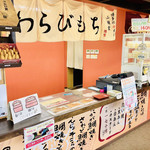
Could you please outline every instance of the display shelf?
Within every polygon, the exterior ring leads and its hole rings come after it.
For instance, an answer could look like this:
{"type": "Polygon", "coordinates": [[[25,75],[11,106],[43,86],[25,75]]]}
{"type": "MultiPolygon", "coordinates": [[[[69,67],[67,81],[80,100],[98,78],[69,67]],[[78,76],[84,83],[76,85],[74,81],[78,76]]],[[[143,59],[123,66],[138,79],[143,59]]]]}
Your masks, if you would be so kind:
{"type": "Polygon", "coordinates": [[[0,31],[6,31],[17,32],[21,31],[20,27],[16,26],[0,26],[0,31]]]}
{"type": "Polygon", "coordinates": [[[124,34],[123,37],[122,57],[122,61],[121,72],[133,72],[137,84],[140,88],[142,85],[142,84],[149,83],[150,81],[150,34],[142,33],[144,34],[124,34]]]}
{"type": "Polygon", "coordinates": [[[11,36],[7,37],[0,37],[0,44],[3,43],[14,43],[12,38],[11,37],[11,36]]]}
{"type": "MultiPolygon", "coordinates": [[[[0,43],[0,68],[4,68],[17,67],[21,67],[22,63],[21,61],[21,57],[17,47],[15,43],[11,42],[13,43],[10,43],[11,37],[9,40],[9,43],[0,43]]],[[[4,41],[9,39],[7,39],[7,38],[4,40],[3,38],[3,42],[6,42],[4,41]]]]}
{"type": "Polygon", "coordinates": [[[20,61],[18,62],[16,62],[12,63],[14,62],[8,63],[2,63],[0,64],[0,68],[4,68],[17,67],[21,67],[22,66],[22,62],[20,61]]]}

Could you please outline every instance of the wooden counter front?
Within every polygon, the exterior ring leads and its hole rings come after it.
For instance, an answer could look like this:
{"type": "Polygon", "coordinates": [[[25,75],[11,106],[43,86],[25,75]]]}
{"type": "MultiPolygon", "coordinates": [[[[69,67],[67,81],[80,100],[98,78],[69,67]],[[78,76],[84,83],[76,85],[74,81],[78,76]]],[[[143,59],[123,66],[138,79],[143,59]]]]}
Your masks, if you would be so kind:
{"type": "MultiPolygon", "coordinates": [[[[88,116],[84,114],[88,114],[92,111],[96,111],[96,113],[100,112],[100,114],[102,110],[101,109],[106,107],[103,106],[109,106],[112,104],[116,104],[120,103],[121,104],[123,100],[117,100],[116,98],[110,97],[110,98],[100,101],[96,101],[92,104],[78,108],[72,110],[67,112],[68,113],[61,114],[54,116],[48,112],[45,108],[41,107],[42,111],[42,113],[31,118],[23,121],[14,125],[13,124],[11,121],[3,120],[0,121],[0,144],[7,140],[20,135],[23,135],[23,130],[24,128],[32,126],[38,124],[42,122],[50,119],[54,117],[56,126],[61,124],[63,122],[67,122],[72,118],[76,119],[83,115],[84,116],[88,116]]],[[[140,93],[148,91],[150,88],[148,87],[143,87],[142,89],[138,90],[138,93],[140,93]]],[[[53,95],[52,96],[53,98],[58,97],[62,97],[59,95],[63,95],[66,93],[61,93],[53,95]]],[[[141,121],[139,121],[140,124],[145,121],[149,119],[147,114],[146,114],[145,119],[141,119],[141,121]]],[[[149,100],[147,95],[146,101],[148,98],[148,100],[146,103],[146,110],[145,110],[147,113],[147,110],[149,106],[148,102],[149,100]]],[[[106,143],[108,142],[104,142],[100,144],[100,146],[106,143]]],[[[78,98],[80,99],[81,94],[78,98]]],[[[98,117],[97,119],[100,117],[96,116],[98,117]]],[[[69,126],[65,127],[68,128],[68,127],[69,126]]],[[[98,127],[95,128],[98,129],[98,127]]],[[[135,124],[134,126],[136,126],[135,124]]],[[[97,143],[96,145],[98,145],[97,143]]]]}

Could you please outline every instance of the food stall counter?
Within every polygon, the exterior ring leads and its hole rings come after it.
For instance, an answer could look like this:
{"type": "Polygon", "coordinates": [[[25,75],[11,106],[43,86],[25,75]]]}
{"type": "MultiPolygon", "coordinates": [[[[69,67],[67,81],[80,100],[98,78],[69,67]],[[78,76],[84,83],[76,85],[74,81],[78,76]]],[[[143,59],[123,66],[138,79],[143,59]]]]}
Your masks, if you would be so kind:
{"type": "MultiPolygon", "coordinates": [[[[81,148],[85,149],[87,148],[92,149],[96,149],[111,141],[117,137],[125,133],[148,120],[149,120],[149,92],[150,86],[146,86],[138,90],[138,106],[133,110],[125,113],[123,99],[117,99],[112,97],[99,101],[93,99],[94,95],[99,93],[83,88],[71,91],[56,94],[44,97],[39,98],[41,106],[42,113],[14,125],[11,121],[4,119],[0,121],[0,146],[6,143],[13,143],[15,139],[23,134],[24,128],[36,125],[49,119],[54,118],[55,124],[54,137],[49,141],[49,148],[58,149],[61,145],[64,149],[73,147],[76,149],[81,148]],[[60,136],[59,132],[63,133],[66,136],[60,136]],[[74,138],[73,142],[71,142],[70,138],[74,138]],[[7,142],[10,140],[12,142],[7,142]],[[64,125],[64,128],[61,126],[64,125]]],[[[23,140],[23,135],[21,140],[20,138],[20,142],[24,141],[23,140]]],[[[24,147],[24,144],[21,146],[24,147]]]]}

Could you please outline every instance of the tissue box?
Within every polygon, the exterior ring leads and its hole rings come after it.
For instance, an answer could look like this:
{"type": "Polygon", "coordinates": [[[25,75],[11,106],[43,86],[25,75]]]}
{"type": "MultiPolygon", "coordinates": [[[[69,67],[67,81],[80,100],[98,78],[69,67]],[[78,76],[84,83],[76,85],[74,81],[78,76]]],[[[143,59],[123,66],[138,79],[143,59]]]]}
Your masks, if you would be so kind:
{"type": "Polygon", "coordinates": [[[121,99],[122,97],[122,92],[115,90],[110,90],[112,91],[107,91],[107,94],[111,96],[116,97],[116,99],[121,99]]]}

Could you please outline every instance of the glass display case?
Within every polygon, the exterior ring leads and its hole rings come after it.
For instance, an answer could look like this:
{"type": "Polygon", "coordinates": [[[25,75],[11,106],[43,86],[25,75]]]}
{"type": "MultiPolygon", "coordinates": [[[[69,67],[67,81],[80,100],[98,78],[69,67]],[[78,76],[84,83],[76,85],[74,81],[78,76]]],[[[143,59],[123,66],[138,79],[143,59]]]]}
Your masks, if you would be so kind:
{"type": "Polygon", "coordinates": [[[122,57],[122,62],[121,71],[124,72],[133,72],[133,73],[135,77],[136,82],[139,87],[142,87],[142,84],[149,83],[150,79],[150,34],[143,33],[141,34],[124,34],[123,36],[123,40],[122,57]]]}

